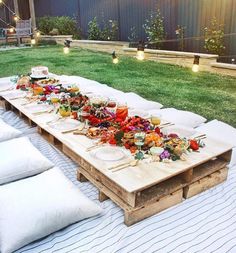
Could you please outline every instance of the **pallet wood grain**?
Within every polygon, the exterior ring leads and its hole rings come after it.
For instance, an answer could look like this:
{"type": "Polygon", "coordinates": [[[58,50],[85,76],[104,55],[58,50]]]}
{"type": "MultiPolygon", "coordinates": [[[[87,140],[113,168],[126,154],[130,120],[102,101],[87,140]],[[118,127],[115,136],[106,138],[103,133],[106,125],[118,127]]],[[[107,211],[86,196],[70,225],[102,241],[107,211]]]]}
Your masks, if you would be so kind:
{"type": "Polygon", "coordinates": [[[223,169],[217,171],[205,177],[204,177],[197,181],[183,188],[183,195],[185,199],[190,198],[196,195],[213,187],[223,182],[227,179],[228,170],[227,168],[223,168],[223,169]]]}

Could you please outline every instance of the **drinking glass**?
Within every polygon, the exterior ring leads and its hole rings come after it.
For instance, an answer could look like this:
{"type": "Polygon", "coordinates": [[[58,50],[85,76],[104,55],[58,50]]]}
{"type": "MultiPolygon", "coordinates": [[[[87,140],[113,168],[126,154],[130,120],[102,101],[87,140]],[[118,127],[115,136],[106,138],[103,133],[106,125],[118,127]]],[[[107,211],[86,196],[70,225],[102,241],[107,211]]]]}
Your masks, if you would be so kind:
{"type": "Polygon", "coordinates": [[[154,128],[159,125],[160,125],[161,122],[161,118],[160,114],[154,114],[156,115],[151,115],[151,122],[154,126],[154,128]]]}
{"type": "Polygon", "coordinates": [[[81,111],[81,116],[82,118],[85,122],[85,127],[87,130],[88,126],[88,119],[90,115],[90,113],[85,111],[81,111]]]}
{"type": "Polygon", "coordinates": [[[134,142],[136,146],[137,146],[139,151],[138,152],[136,155],[137,159],[141,160],[142,158],[143,160],[143,151],[142,153],[141,149],[144,144],[146,133],[144,132],[139,132],[135,134],[134,137],[134,142]]]}
{"type": "Polygon", "coordinates": [[[118,104],[117,108],[116,109],[116,117],[124,121],[127,117],[128,115],[128,106],[125,104],[118,104]]]}

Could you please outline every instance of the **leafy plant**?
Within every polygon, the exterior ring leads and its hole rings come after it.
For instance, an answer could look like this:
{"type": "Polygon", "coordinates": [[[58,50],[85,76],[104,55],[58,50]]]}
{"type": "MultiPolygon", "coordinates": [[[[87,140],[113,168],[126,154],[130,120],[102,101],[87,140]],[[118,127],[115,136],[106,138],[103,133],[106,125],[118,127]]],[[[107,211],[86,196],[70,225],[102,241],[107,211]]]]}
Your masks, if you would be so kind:
{"type": "Polygon", "coordinates": [[[136,42],[138,40],[136,28],[134,25],[132,28],[131,26],[130,32],[130,36],[128,38],[129,41],[132,42],[136,42]]]}
{"type": "Polygon", "coordinates": [[[98,24],[97,19],[97,17],[94,17],[94,19],[88,23],[88,39],[91,40],[100,40],[101,36],[101,31],[98,24]]]}
{"type": "Polygon", "coordinates": [[[79,30],[77,24],[76,20],[70,17],[66,16],[54,17],[49,16],[46,16],[38,18],[37,23],[38,29],[44,34],[50,34],[50,32],[54,30],[58,30],[59,35],[73,35],[74,37],[78,37],[80,33],[80,28],[79,30]]]}
{"type": "Polygon", "coordinates": [[[204,48],[205,48],[207,52],[220,55],[224,52],[225,48],[224,41],[224,26],[223,24],[219,24],[216,18],[211,19],[211,23],[210,27],[205,27],[204,30],[205,43],[204,48]]]}
{"type": "Polygon", "coordinates": [[[118,40],[118,32],[119,30],[117,21],[111,20],[107,21],[109,22],[107,24],[104,20],[102,26],[104,27],[102,28],[101,29],[97,21],[97,20],[96,16],[92,21],[89,22],[88,27],[89,25],[88,34],[88,39],[93,40],[105,40],[103,41],[112,40],[118,40]]]}
{"type": "Polygon", "coordinates": [[[185,47],[184,42],[184,40],[186,27],[185,27],[178,25],[176,31],[175,31],[178,41],[178,48],[180,51],[184,51],[184,45],[185,47]]]}
{"type": "Polygon", "coordinates": [[[161,15],[161,13],[159,9],[158,9],[156,13],[151,13],[149,19],[146,19],[145,23],[143,26],[144,29],[147,35],[148,42],[155,43],[157,47],[158,48],[160,49],[162,45],[162,41],[165,39],[166,33],[165,35],[164,23],[164,19],[161,15]]]}

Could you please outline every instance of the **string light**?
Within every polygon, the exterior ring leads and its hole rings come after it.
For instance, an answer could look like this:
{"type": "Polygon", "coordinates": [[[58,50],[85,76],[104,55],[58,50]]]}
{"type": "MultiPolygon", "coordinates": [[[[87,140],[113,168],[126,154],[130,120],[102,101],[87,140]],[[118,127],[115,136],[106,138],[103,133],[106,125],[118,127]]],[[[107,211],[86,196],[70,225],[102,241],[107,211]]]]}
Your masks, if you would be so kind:
{"type": "Polygon", "coordinates": [[[0,0],[0,4],[4,3],[2,2],[4,1],[0,0]]]}
{"type": "Polygon", "coordinates": [[[9,30],[10,33],[13,33],[14,31],[14,27],[10,27],[9,30]]]}
{"type": "Polygon", "coordinates": [[[37,37],[40,37],[41,34],[40,31],[37,31],[36,34],[37,37]]]}
{"type": "Polygon", "coordinates": [[[13,16],[14,21],[17,22],[19,19],[17,15],[15,13],[13,16]]]}
{"type": "Polygon", "coordinates": [[[118,64],[119,62],[119,60],[117,56],[116,55],[115,50],[112,54],[112,60],[113,64],[118,64]]]}
{"type": "Polygon", "coordinates": [[[140,42],[139,40],[139,43],[137,49],[137,53],[136,58],[141,61],[144,60],[145,56],[144,49],[144,45],[141,40],[140,42]]]}
{"type": "Polygon", "coordinates": [[[194,60],[193,64],[192,71],[196,73],[197,72],[199,72],[199,66],[200,56],[198,55],[194,55],[194,60]]]}
{"type": "Polygon", "coordinates": [[[31,39],[31,45],[35,45],[36,44],[36,40],[34,39],[35,38],[31,39]]]}
{"type": "Polygon", "coordinates": [[[33,34],[31,34],[30,38],[31,36],[31,44],[32,46],[36,44],[36,41],[34,37],[33,38],[33,34]]]}
{"type": "Polygon", "coordinates": [[[64,41],[64,46],[63,50],[64,54],[68,54],[70,51],[70,43],[73,41],[71,41],[67,39],[67,40],[64,41]]]}

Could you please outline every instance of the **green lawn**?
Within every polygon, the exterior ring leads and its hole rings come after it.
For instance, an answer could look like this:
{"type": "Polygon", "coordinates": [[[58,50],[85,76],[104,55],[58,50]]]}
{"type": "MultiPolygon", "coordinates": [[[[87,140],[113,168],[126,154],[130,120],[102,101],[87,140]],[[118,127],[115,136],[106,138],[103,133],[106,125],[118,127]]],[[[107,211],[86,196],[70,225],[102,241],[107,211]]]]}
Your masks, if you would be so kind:
{"type": "Polygon", "coordinates": [[[175,66],[148,61],[139,62],[135,59],[127,57],[121,57],[118,65],[111,64],[111,55],[104,53],[98,53],[72,48],[70,55],[64,55],[60,46],[53,46],[51,47],[3,51],[0,54],[1,65],[0,72],[0,77],[8,76],[16,74],[27,74],[30,70],[32,66],[41,65],[48,66],[50,71],[58,74],[77,75],[95,80],[126,92],[135,92],[148,99],[157,101],[161,103],[166,107],[174,107],[178,109],[190,110],[203,116],[209,120],[216,119],[226,122],[236,127],[236,78],[227,77],[203,72],[197,74],[188,69],[175,66]]]}

